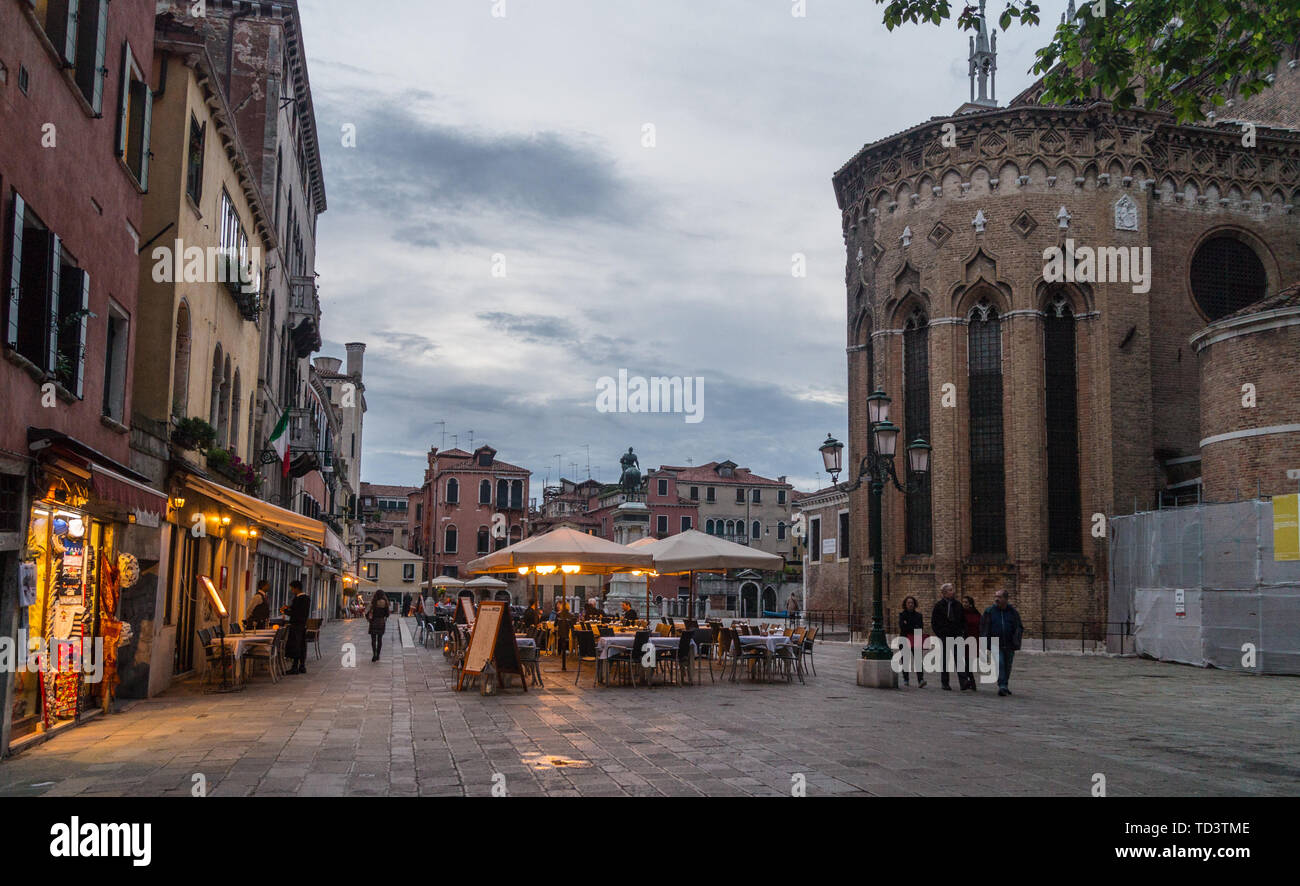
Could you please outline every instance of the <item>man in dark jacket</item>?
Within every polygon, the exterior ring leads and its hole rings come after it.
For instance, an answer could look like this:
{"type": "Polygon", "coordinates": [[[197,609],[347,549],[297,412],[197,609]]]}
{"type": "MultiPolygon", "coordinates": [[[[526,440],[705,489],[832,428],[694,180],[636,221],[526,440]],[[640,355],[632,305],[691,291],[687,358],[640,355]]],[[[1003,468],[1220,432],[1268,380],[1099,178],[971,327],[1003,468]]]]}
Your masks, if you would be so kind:
{"type": "Polygon", "coordinates": [[[248,616],[245,620],[245,627],[251,629],[261,629],[266,628],[269,617],[270,582],[266,580],[261,580],[258,585],[257,589],[250,603],[250,611],[248,616]]]}
{"type": "Polygon", "coordinates": [[[528,627],[536,627],[542,619],[536,601],[534,601],[523,614],[523,624],[528,627]]]}
{"type": "Polygon", "coordinates": [[[981,622],[981,636],[990,642],[997,640],[999,696],[1011,695],[1008,684],[1015,652],[1020,648],[1023,632],[1023,625],[1018,611],[1008,603],[1008,594],[1006,590],[998,590],[995,595],[995,604],[984,611],[981,622]]]}
{"type": "Polygon", "coordinates": [[[938,637],[943,648],[943,670],[941,676],[941,685],[944,690],[951,690],[948,654],[949,638],[956,638],[959,642],[965,635],[965,620],[962,604],[956,598],[953,583],[944,583],[941,588],[941,597],[935,605],[931,617],[932,632],[938,637]]]}
{"type": "Polygon", "coordinates": [[[295,594],[290,603],[281,610],[288,618],[288,624],[284,629],[288,631],[283,654],[294,663],[286,674],[304,674],[307,644],[307,622],[310,611],[310,601],[299,580],[291,581],[289,587],[295,594]]]}

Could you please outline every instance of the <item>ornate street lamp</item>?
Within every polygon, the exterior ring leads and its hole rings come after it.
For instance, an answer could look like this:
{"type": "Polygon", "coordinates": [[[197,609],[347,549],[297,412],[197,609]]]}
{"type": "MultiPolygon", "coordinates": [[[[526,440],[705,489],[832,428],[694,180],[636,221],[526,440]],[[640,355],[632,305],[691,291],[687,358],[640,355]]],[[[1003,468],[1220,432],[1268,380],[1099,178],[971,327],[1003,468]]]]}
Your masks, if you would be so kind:
{"type": "MultiPolygon", "coordinates": [[[[861,460],[856,479],[841,486],[842,491],[852,493],[865,482],[870,482],[869,514],[870,532],[870,554],[872,558],[872,622],[867,645],[861,654],[864,659],[889,660],[893,656],[886,639],[883,620],[883,535],[881,523],[883,490],[887,481],[904,494],[912,494],[919,490],[930,468],[931,445],[919,437],[907,446],[907,477],[905,483],[900,483],[894,464],[900,428],[889,421],[890,398],[879,388],[866,399],[871,430],[868,435],[869,451],[861,460]]],[[[823,456],[824,464],[834,483],[841,469],[842,444],[829,435],[819,449],[823,456]]]]}

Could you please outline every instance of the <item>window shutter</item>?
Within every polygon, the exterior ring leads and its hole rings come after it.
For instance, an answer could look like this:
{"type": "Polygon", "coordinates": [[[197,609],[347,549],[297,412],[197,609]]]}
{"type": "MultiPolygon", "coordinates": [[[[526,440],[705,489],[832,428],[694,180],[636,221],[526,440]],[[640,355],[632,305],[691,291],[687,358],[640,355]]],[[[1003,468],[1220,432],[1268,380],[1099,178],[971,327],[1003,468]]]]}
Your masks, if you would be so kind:
{"type": "Polygon", "coordinates": [[[77,37],[78,0],[50,0],[47,13],[48,36],[58,52],[65,66],[75,65],[77,37]]]}
{"type": "MultiPolygon", "coordinates": [[[[80,330],[77,347],[77,357],[74,369],[74,392],[78,398],[83,398],[84,386],[84,375],[87,345],[87,330],[89,314],[90,280],[88,272],[81,270],[80,330]]],[[[104,385],[109,385],[111,380],[105,376],[104,385]]],[[[124,344],[121,350],[123,354],[127,353],[124,344]]]]}
{"type": "Polygon", "coordinates": [[[119,96],[119,104],[117,120],[117,131],[116,154],[120,157],[125,157],[128,140],[127,113],[129,105],[131,80],[130,74],[131,68],[131,56],[129,45],[124,41],[119,96]]]}
{"type": "Polygon", "coordinates": [[[13,210],[11,216],[12,226],[10,259],[8,279],[8,296],[6,300],[8,319],[6,326],[6,343],[11,347],[16,347],[18,338],[23,229],[23,223],[25,212],[25,202],[18,193],[14,191],[12,204],[13,210]]]}
{"type": "Polygon", "coordinates": [[[144,192],[148,190],[150,155],[151,120],[153,96],[152,91],[146,84],[143,88],[143,117],[139,144],[140,156],[139,183],[144,192]]]}
{"type": "Polygon", "coordinates": [[[102,114],[103,94],[106,77],[108,71],[106,50],[108,23],[108,0],[97,0],[97,10],[86,10],[87,14],[97,14],[95,57],[93,75],[93,89],[91,102],[93,110],[97,115],[102,114]]]}
{"type": "Polygon", "coordinates": [[[56,371],[59,352],[58,341],[60,322],[61,248],[61,239],[55,234],[50,233],[51,247],[49,254],[50,269],[48,277],[49,285],[47,300],[49,322],[47,331],[46,370],[52,373],[56,371]]]}

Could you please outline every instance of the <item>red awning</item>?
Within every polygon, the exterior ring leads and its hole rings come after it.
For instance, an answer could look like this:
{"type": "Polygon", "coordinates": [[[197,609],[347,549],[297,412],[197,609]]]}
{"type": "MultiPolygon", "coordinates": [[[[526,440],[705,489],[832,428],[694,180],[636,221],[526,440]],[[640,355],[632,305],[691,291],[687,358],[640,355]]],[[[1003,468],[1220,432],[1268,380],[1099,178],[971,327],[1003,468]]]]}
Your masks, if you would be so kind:
{"type": "Polygon", "coordinates": [[[131,511],[144,511],[162,515],[166,514],[167,498],[163,493],[102,467],[94,463],[91,467],[91,486],[96,497],[113,503],[131,511]]]}

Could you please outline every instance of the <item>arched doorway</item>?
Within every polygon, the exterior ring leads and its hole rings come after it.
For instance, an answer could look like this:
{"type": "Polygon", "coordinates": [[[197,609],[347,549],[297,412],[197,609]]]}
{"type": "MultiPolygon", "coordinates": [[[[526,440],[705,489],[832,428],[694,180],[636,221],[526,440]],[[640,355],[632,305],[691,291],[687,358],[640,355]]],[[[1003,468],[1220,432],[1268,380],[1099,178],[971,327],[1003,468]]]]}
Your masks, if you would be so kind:
{"type": "Polygon", "coordinates": [[[775,612],[777,608],[776,603],[776,591],[769,586],[764,588],[762,596],[763,608],[763,612],[775,612]]]}
{"type": "Polygon", "coordinates": [[[741,588],[741,617],[755,617],[759,615],[757,606],[759,589],[757,585],[751,582],[746,582],[741,588]]]}
{"type": "Polygon", "coordinates": [[[510,603],[512,598],[508,590],[502,589],[495,592],[494,599],[497,601],[502,601],[510,603]]]}

